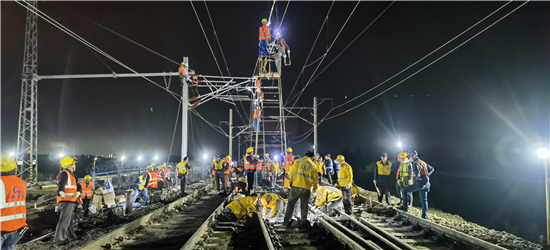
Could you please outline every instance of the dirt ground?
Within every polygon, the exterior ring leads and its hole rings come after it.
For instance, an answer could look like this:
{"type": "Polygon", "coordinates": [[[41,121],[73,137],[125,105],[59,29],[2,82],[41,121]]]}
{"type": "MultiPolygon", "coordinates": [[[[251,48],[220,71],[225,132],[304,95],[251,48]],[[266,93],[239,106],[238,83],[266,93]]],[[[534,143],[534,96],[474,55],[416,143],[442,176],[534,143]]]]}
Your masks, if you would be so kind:
{"type": "MultiPolygon", "coordinates": [[[[508,249],[515,250],[540,250],[544,246],[523,239],[503,231],[497,231],[466,221],[458,215],[449,214],[439,210],[431,208],[428,209],[428,220],[430,221],[447,227],[483,240],[508,249]]],[[[360,196],[377,201],[377,193],[375,192],[360,189],[360,196]]],[[[421,207],[414,207],[408,210],[409,213],[419,217],[421,216],[421,207]]],[[[397,205],[400,201],[399,198],[392,196],[392,203],[397,205]]]]}

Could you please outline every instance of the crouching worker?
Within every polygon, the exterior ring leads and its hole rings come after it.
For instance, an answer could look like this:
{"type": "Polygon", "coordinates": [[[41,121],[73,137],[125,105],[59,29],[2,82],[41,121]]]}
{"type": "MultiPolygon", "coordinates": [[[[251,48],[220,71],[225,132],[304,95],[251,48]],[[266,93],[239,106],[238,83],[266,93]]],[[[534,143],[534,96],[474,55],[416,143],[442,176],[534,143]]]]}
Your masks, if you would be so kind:
{"type": "Polygon", "coordinates": [[[234,193],[244,193],[247,191],[248,191],[247,179],[244,177],[239,177],[236,182],[231,183],[231,190],[234,191],[236,192],[234,193]]]}
{"type": "Polygon", "coordinates": [[[233,201],[227,205],[223,213],[226,219],[231,221],[242,220],[245,215],[252,218],[252,212],[258,212],[255,205],[258,199],[257,193],[250,196],[245,197],[233,201]]]}
{"type": "Polygon", "coordinates": [[[331,217],[334,213],[334,209],[340,210],[342,206],[342,191],[336,188],[328,186],[320,187],[317,189],[315,203],[315,207],[319,208],[323,212],[328,212],[331,217]]]}
{"type": "Polygon", "coordinates": [[[149,179],[147,179],[143,174],[136,179],[135,185],[135,189],[134,194],[132,200],[133,207],[139,207],[143,205],[146,205],[148,198],[148,192],[147,188],[149,179]],[[137,198],[138,200],[139,194],[142,194],[143,198],[143,203],[136,203],[137,198]]]}
{"type": "Polygon", "coordinates": [[[284,208],[284,206],[287,202],[285,199],[280,196],[276,194],[268,193],[267,193],[262,196],[261,202],[264,209],[264,214],[267,214],[269,209],[270,211],[269,218],[271,218],[275,215],[282,218],[284,216],[283,212],[284,208]]]}

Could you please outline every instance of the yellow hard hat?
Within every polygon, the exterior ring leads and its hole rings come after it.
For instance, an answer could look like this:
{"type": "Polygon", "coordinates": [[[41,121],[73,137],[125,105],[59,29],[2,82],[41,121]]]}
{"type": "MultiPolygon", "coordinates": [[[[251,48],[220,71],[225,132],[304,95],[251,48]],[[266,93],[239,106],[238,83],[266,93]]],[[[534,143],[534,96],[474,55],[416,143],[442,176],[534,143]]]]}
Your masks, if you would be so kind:
{"type": "Polygon", "coordinates": [[[170,165],[168,165],[168,168],[172,168],[172,166],[170,165]]]}
{"type": "Polygon", "coordinates": [[[288,147],[290,148],[287,148],[287,152],[292,152],[293,151],[292,148],[288,147]]]}
{"type": "Polygon", "coordinates": [[[153,169],[154,168],[154,164],[147,166],[147,169],[153,169]]]}
{"type": "Polygon", "coordinates": [[[92,177],[90,175],[86,175],[84,179],[87,180],[92,180],[92,177]]]}
{"type": "Polygon", "coordinates": [[[74,164],[75,162],[73,158],[69,157],[65,157],[65,158],[61,160],[61,164],[62,168],[65,168],[70,166],[74,164]]]}
{"type": "Polygon", "coordinates": [[[344,161],[345,159],[346,158],[342,155],[338,155],[336,159],[338,161],[344,161]]]}
{"type": "Polygon", "coordinates": [[[256,109],[260,110],[262,108],[259,106],[258,105],[256,109]]]}
{"type": "Polygon", "coordinates": [[[231,160],[231,156],[227,155],[226,158],[226,159],[231,160]]]}
{"type": "Polygon", "coordinates": [[[185,66],[185,62],[183,62],[180,64],[185,66]]]}
{"type": "Polygon", "coordinates": [[[254,152],[254,149],[251,147],[250,146],[247,150],[247,153],[254,152]]]}
{"type": "Polygon", "coordinates": [[[258,155],[255,156],[258,158],[260,158],[260,156],[258,155]]]}
{"type": "Polygon", "coordinates": [[[262,24],[264,22],[267,22],[267,19],[265,18],[261,20],[262,24]]]}
{"type": "Polygon", "coordinates": [[[3,154],[0,160],[1,172],[8,172],[14,170],[17,166],[16,162],[14,157],[9,154],[3,154]]]}
{"type": "Polygon", "coordinates": [[[256,75],[255,78],[259,79],[259,75],[256,75]]]}
{"type": "Polygon", "coordinates": [[[160,170],[164,167],[161,166],[158,166],[157,169],[160,170]]]}
{"type": "Polygon", "coordinates": [[[407,158],[408,154],[406,152],[402,152],[398,154],[398,158],[407,158]]]}
{"type": "Polygon", "coordinates": [[[265,156],[269,156],[269,153],[266,153],[265,156]]]}

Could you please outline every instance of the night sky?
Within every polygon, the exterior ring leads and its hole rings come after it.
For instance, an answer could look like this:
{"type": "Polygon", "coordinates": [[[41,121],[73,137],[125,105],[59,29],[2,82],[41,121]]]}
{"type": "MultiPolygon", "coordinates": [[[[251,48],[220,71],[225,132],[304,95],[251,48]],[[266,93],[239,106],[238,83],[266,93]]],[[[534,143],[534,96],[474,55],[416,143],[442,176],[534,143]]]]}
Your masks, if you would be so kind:
{"type": "MultiPolygon", "coordinates": [[[[394,161],[399,150],[395,145],[401,139],[406,149],[415,148],[421,157],[435,168],[430,205],[493,228],[510,231],[533,240],[544,231],[544,186],[542,161],[536,157],[536,149],[549,144],[550,82],[550,2],[531,2],[444,58],[376,99],[344,115],[323,122],[319,128],[319,148],[321,153],[345,154],[358,174],[365,173],[359,169],[378,159],[381,152],[388,152],[394,161]]],[[[64,142],[81,154],[168,155],[179,103],[166,92],[141,78],[124,79],[46,80],[39,82],[39,130],[38,150],[40,154],[55,153],[51,142],[64,142]]],[[[297,106],[311,106],[313,97],[334,98],[334,107],[368,90],[416,61],[500,7],[506,2],[396,2],[352,45],[306,89],[297,106]]],[[[138,72],[176,72],[178,65],[145,50],[83,19],[76,12],[176,61],[185,56],[190,57],[190,65],[198,74],[220,75],[190,2],[39,2],[40,9],[81,36],[138,72]]],[[[261,19],[268,17],[272,2],[207,2],[231,75],[252,76],[258,50],[257,39],[261,19]]],[[[1,2],[2,151],[11,151],[16,145],[26,9],[13,2],[1,2]]],[[[316,68],[316,64],[305,68],[305,79],[297,78],[332,2],[290,2],[281,30],[292,51],[292,66],[283,68],[283,87],[285,100],[296,80],[300,90],[316,68]]],[[[38,75],[100,73],[111,72],[88,48],[43,20],[38,21],[38,75]]],[[[390,2],[361,2],[316,74],[338,55],[390,2]]],[[[424,61],[356,101],[334,111],[328,116],[340,113],[381,92],[450,50],[521,4],[513,1],[493,16],[424,61]]],[[[228,139],[192,115],[194,144],[190,144],[189,155],[227,154],[228,139]]],[[[312,62],[325,53],[357,2],[336,2],[308,62],[312,62]]],[[[228,118],[228,110],[235,106],[217,101],[212,101],[196,109],[214,125],[228,118]]],[[[194,3],[224,74],[225,68],[203,1],[194,3]]],[[[294,120],[287,124],[291,140],[312,128],[308,124],[294,120]]],[[[313,139],[311,135],[300,144],[290,145],[299,156],[312,148],[313,139]]],[[[173,151],[180,154],[181,130],[177,130],[173,151]]],[[[117,73],[129,72],[105,58],[101,58],[117,73]]],[[[331,103],[326,100],[320,107],[320,118],[330,110],[331,103]]],[[[171,90],[180,94],[179,78],[173,78],[171,90]]],[[[276,4],[281,19],[286,2],[276,4]]],[[[234,112],[235,125],[243,125],[238,113],[234,112]]],[[[310,111],[302,111],[301,115],[311,121],[310,111]]],[[[362,182],[367,189],[373,183],[368,179],[362,182]]],[[[163,78],[150,78],[163,86],[163,78]]]]}

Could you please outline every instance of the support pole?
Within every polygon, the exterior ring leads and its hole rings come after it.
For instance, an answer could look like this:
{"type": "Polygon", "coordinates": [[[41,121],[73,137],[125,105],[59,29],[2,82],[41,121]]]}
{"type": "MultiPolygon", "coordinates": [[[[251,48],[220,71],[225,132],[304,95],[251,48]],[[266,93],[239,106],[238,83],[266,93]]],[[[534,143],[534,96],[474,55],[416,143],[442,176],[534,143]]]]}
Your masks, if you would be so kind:
{"type": "MultiPolygon", "coordinates": [[[[188,117],[189,105],[188,94],[189,88],[186,79],[182,79],[182,94],[181,98],[182,104],[181,102],[182,108],[182,135],[181,158],[181,162],[186,155],[187,157],[188,147],[188,117]]],[[[186,73],[187,72],[189,72],[189,62],[188,57],[183,57],[183,62],[185,62],[186,73]]]]}
{"type": "Polygon", "coordinates": [[[233,124],[232,119],[232,109],[230,109],[229,112],[229,154],[228,154],[233,160],[232,155],[232,128],[233,124]]]}
{"type": "Polygon", "coordinates": [[[237,147],[238,145],[238,150],[237,163],[241,162],[240,161],[240,157],[241,155],[240,151],[241,145],[240,147],[241,143],[241,139],[240,139],[241,137],[239,133],[238,138],[238,143],[237,147]]]}
{"type": "Polygon", "coordinates": [[[317,154],[318,150],[318,125],[317,118],[318,120],[317,103],[317,97],[314,97],[313,102],[313,107],[314,115],[313,119],[314,133],[314,154],[317,154]]]}
{"type": "Polygon", "coordinates": [[[550,245],[550,195],[549,182],[550,180],[548,175],[549,173],[549,163],[548,165],[549,159],[542,159],[544,160],[545,168],[545,175],[546,201],[546,205],[547,233],[547,245],[550,245]]]}

